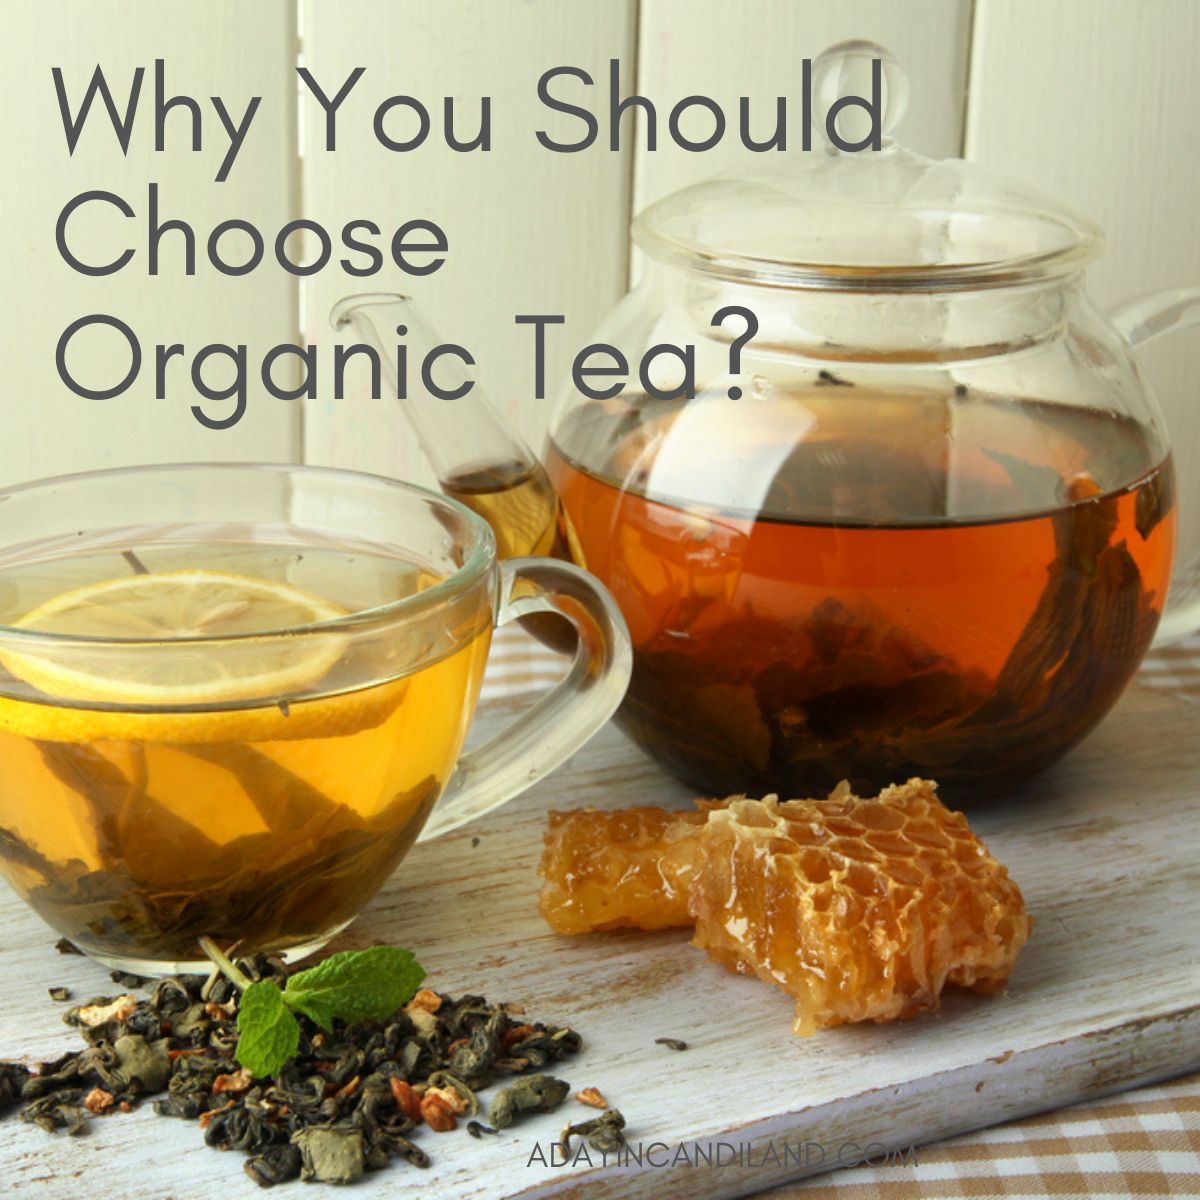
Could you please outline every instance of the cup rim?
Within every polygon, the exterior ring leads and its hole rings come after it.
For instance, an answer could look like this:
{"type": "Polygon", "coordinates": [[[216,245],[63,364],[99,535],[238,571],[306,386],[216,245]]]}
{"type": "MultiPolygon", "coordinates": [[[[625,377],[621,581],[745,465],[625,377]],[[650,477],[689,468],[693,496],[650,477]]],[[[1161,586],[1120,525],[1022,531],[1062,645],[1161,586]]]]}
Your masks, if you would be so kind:
{"type": "Polygon", "coordinates": [[[135,477],[194,471],[261,472],[374,483],[442,507],[460,518],[473,535],[462,565],[430,587],[384,604],[362,609],[332,619],[220,636],[128,637],[70,634],[23,629],[0,621],[0,640],[28,645],[133,646],[214,646],[268,639],[320,636],[354,630],[439,606],[476,582],[495,562],[496,548],[493,530],[481,516],[456,499],[424,487],[376,473],[335,467],[258,461],[189,461],[112,467],[60,474],[0,488],[0,506],[18,494],[110,477],[135,477]]]}

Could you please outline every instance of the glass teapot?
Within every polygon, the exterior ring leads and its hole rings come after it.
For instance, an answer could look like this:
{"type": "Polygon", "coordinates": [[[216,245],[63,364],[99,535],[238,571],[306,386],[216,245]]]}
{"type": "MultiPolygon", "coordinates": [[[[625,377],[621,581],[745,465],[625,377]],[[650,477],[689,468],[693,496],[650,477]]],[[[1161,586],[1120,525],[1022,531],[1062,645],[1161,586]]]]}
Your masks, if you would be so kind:
{"type": "MultiPolygon", "coordinates": [[[[564,389],[542,465],[474,394],[452,404],[409,400],[409,415],[446,490],[486,516],[504,553],[555,553],[575,560],[607,584],[625,615],[634,645],[634,675],[618,720],[637,743],[684,780],[707,793],[821,795],[841,779],[868,790],[920,773],[938,780],[954,802],[1009,789],[1057,759],[1095,726],[1122,693],[1155,635],[1176,637],[1196,626],[1200,596],[1184,588],[1163,616],[1177,530],[1173,470],[1163,421],[1130,348],[1174,327],[1200,322],[1200,289],[1178,289],[1102,315],[1086,297],[1082,273],[1102,245],[1098,229],[1052,199],[961,160],[928,161],[891,141],[907,95],[904,77],[882,48],[856,41],[832,48],[814,66],[818,112],[853,89],[878,59],[883,73],[882,150],[846,153],[829,144],[790,163],[729,173],[664,198],[639,215],[632,232],[645,257],[644,277],[595,334],[644,371],[603,399],[564,389]],[[653,352],[664,345],[692,348],[690,373],[678,354],[653,352]]],[[[382,345],[402,320],[411,340],[424,332],[411,306],[377,295],[343,300],[333,320],[382,345]]]]}

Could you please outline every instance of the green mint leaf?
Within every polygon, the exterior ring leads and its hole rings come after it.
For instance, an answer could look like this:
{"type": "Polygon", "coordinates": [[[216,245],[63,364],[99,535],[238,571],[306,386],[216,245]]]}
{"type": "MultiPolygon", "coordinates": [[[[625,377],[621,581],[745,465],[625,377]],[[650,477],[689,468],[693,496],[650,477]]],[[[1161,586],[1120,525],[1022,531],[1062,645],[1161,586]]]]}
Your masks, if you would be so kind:
{"type": "Polygon", "coordinates": [[[359,951],[348,951],[334,954],[316,966],[290,976],[283,994],[283,1001],[292,1008],[305,1014],[324,1030],[330,1030],[335,1019],[350,1022],[369,1019],[383,1020],[393,1014],[414,995],[426,974],[409,951],[386,946],[378,946],[359,951]]]}
{"type": "Polygon", "coordinates": [[[297,1051],[300,1033],[295,1017],[286,1004],[278,987],[273,981],[259,981],[248,985],[240,996],[237,1021],[239,1037],[236,1049],[236,1060],[256,1078],[272,1078],[297,1051]]]}

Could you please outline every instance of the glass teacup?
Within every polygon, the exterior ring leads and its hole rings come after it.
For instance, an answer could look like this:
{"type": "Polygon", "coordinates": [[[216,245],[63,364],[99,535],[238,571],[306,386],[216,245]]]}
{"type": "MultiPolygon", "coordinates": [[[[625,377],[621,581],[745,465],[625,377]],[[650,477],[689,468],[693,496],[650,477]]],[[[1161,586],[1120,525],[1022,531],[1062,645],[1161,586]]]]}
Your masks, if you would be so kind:
{"type": "Polygon", "coordinates": [[[491,531],[480,517],[450,499],[376,476],[294,466],[170,465],[76,475],[0,491],[0,871],[52,927],[98,961],[142,974],[196,967],[202,935],[239,954],[268,949],[296,959],[318,948],[356,917],[416,840],[449,830],[505,802],[564,760],[606,721],[621,698],[629,672],[628,634],[610,598],[590,576],[565,564],[530,558],[498,565],[491,531]],[[545,611],[565,615],[580,638],[567,678],[499,736],[466,756],[459,756],[475,707],[494,623],[545,611]]]}

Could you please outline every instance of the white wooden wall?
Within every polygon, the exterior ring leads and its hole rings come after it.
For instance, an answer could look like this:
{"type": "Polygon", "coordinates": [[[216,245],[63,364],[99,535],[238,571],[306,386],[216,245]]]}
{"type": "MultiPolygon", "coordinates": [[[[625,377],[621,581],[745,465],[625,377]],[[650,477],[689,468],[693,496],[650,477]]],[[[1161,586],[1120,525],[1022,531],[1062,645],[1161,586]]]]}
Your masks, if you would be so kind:
{"type": "MultiPolygon", "coordinates": [[[[280,228],[296,209],[294,70],[295,12],[290,0],[157,0],[154,6],[61,0],[7,0],[0,43],[5,159],[0,174],[0,333],[5,369],[0,404],[0,481],[6,483],[90,467],[195,459],[290,459],[300,454],[300,412],[256,394],[236,429],[206,431],[189,415],[194,396],[185,372],[172,372],[176,387],[168,400],[155,400],[151,349],[138,381],[124,397],[101,401],[78,398],[58,380],[54,346],[66,325],[87,313],[110,313],[130,324],[146,347],[178,341],[196,347],[215,341],[265,348],[295,336],[297,300],[294,282],[281,271],[263,271],[232,281],[198,266],[196,276],[146,274],[144,252],[119,274],[92,280],[68,268],[55,250],[54,229],[61,206],[82,190],[107,189],[125,198],[141,219],[127,221],[106,206],[81,209],[71,223],[77,246],[112,259],[127,245],[143,245],[147,183],[158,181],[162,212],[206,231],[225,218],[242,216],[264,229],[280,228]],[[166,127],[171,153],[154,152],[152,69],[156,56],[165,59],[167,94],[224,95],[233,107],[257,94],[264,97],[246,147],[225,184],[213,184],[222,156],[215,138],[193,154],[186,115],[172,111],[166,127]],[[148,69],[128,159],[122,158],[110,127],[101,127],[93,112],[73,157],[68,156],[50,70],[60,65],[76,105],[98,61],[113,82],[128,87],[136,66],[148,69]]],[[[96,357],[86,368],[87,378],[115,385],[127,369],[117,334],[97,332],[78,348],[96,357]]],[[[212,403],[214,417],[233,407],[212,403]]]]}
{"type": "MultiPolygon", "coordinates": [[[[1091,273],[1095,295],[1105,304],[1155,287],[1200,282],[1200,71],[1200,0],[614,0],[157,0],[6,0],[1,55],[9,158],[1,175],[0,322],[8,371],[0,411],[0,482],[134,460],[243,457],[324,462],[427,479],[395,406],[361,394],[287,404],[251,387],[249,414],[235,431],[206,432],[193,421],[182,375],[170,400],[155,401],[148,377],[124,400],[85,401],[68,394],[56,377],[52,352],[62,326],[85,311],[115,311],[146,341],[247,341],[252,351],[303,335],[328,343],[327,310],[347,290],[411,290],[441,333],[478,351],[489,396],[539,446],[549,404],[533,401],[529,333],[511,324],[516,311],[560,311],[569,318],[550,353],[554,376],[628,284],[628,220],[643,204],[701,175],[737,165],[738,146],[694,156],[674,149],[553,155],[535,144],[531,130],[545,123],[533,90],[540,71],[569,62],[603,79],[609,58],[621,58],[624,82],[666,108],[691,91],[764,103],[798,89],[799,61],[848,36],[868,37],[890,47],[911,74],[912,94],[903,140],[930,154],[965,154],[1031,180],[1089,212],[1110,233],[1107,254],[1091,273]],[[363,282],[328,269],[303,285],[271,265],[232,282],[202,268],[195,279],[151,278],[136,269],[106,280],[85,280],[57,260],[52,229],[59,205],[84,187],[110,187],[142,209],[147,180],[157,179],[174,212],[205,230],[224,216],[247,215],[268,231],[301,212],[335,228],[357,215],[389,228],[411,217],[431,217],[443,225],[452,244],[447,266],[426,281],[387,273],[363,282]],[[100,129],[89,130],[74,158],[67,158],[49,68],[60,64],[78,90],[98,60],[118,76],[158,56],[167,59],[168,81],[197,95],[264,96],[251,138],[228,183],[214,186],[215,152],[154,154],[148,113],[139,120],[133,153],[123,162],[100,129]],[[424,98],[493,96],[496,136],[491,154],[453,154],[432,144],[409,156],[388,153],[369,132],[374,107],[395,92],[424,98]],[[342,110],[337,153],[322,150],[322,113],[308,97],[297,108],[294,66],[300,57],[330,91],[357,65],[367,71],[342,110]]],[[[1200,338],[1182,338],[1148,355],[1152,377],[1184,449],[1200,459],[1200,422],[1195,417],[1200,338]]]]}

